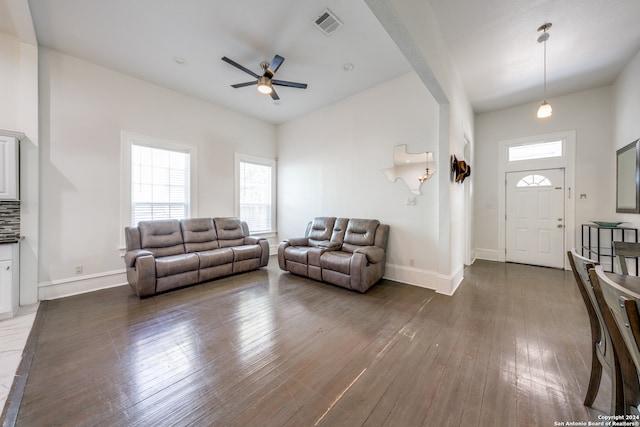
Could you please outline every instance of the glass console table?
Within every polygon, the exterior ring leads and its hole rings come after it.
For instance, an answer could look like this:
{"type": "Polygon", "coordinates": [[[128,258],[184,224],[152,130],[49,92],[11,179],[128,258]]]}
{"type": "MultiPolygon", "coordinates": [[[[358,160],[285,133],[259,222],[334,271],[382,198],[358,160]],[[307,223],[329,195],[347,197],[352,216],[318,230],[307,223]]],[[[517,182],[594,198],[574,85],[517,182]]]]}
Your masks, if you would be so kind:
{"type": "MultiPolygon", "coordinates": [[[[627,227],[604,227],[594,224],[582,224],[581,234],[582,242],[581,255],[599,262],[605,271],[614,272],[614,268],[616,255],[613,250],[611,242],[616,241],[638,242],[638,229],[627,227]]],[[[635,262],[635,269],[634,273],[638,276],[638,260],[636,257],[635,262]]]]}

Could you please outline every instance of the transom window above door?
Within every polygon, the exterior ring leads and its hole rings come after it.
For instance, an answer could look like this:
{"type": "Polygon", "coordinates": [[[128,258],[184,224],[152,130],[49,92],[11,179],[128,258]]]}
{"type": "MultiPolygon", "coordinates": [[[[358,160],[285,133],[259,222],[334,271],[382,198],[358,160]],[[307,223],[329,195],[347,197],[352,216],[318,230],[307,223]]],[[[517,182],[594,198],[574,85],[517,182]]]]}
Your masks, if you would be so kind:
{"type": "Polygon", "coordinates": [[[533,175],[528,175],[524,177],[517,182],[516,187],[536,187],[551,186],[553,185],[550,180],[546,177],[542,175],[532,174],[533,175]]]}
{"type": "Polygon", "coordinates": [[[532,160],[557,157],[563,157],[563,140],[557,140],[555,141],[541,142],[513,145],[508,147],[508,161],[510,162],[526,160],[532,160]]]}

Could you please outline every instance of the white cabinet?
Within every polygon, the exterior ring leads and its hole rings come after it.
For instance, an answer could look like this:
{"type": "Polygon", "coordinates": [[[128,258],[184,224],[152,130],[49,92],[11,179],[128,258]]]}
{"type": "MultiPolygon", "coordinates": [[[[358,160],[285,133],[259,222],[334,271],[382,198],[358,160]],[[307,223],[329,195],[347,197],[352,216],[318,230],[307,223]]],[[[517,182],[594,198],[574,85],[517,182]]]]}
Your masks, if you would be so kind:
{"type": "Polygon", "coordinates": [[[5,200],[17,200],[19,196],[18,193],[19,182],[18,177],[18,143],[19,143],[17,138],[9,136],[0,135],[0,199],[5,200]]]}
{"type": "Polygon", "coordinates": [[[19,305],[19,243],[13,244],[0,244],[0,319],[9,318],[13,316],[19,305]]]}

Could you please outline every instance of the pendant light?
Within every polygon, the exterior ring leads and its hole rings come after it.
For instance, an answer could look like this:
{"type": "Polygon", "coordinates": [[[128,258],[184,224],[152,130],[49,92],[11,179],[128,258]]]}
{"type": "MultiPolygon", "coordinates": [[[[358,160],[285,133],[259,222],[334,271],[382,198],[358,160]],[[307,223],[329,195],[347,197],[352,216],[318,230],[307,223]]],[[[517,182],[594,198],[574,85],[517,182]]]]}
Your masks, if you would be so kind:
{"type": "Polygon", "coordinates": [[[543,98],[543,102],[539,108],[537,112],[537,118],[546,118],[552,116],[552,109],[551,105],[547,102],[546,97],[546,70],[547,66],[546,61],[546,43],[549,38],[549,33],[546,31],[553,25],[550,23],[545,23],[537,29],[538,32],[542,31],[543,33],[539,36],[537,40],[539,43],[543,43],[544,49],[544,81],[543,98]]]}

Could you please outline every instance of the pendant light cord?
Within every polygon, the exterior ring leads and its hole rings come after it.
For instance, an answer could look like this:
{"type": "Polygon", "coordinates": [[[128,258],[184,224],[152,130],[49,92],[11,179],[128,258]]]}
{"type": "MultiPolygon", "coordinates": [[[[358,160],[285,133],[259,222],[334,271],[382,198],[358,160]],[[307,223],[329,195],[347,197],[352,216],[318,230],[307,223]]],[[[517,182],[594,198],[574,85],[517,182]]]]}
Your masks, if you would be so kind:
{"type": "MultiPolygon", "coordinates": [[[[547,54],[546,49],[546,41],[545,39],[543,45],[544,57],[544,75],[543,90],[543,94],[544,102],[546,102],[546,77],[547,71],[546,73],[547,63],[546,58],[547,54]]],[[[546,34],[546,29],[545,32],[546,34]]]]}

